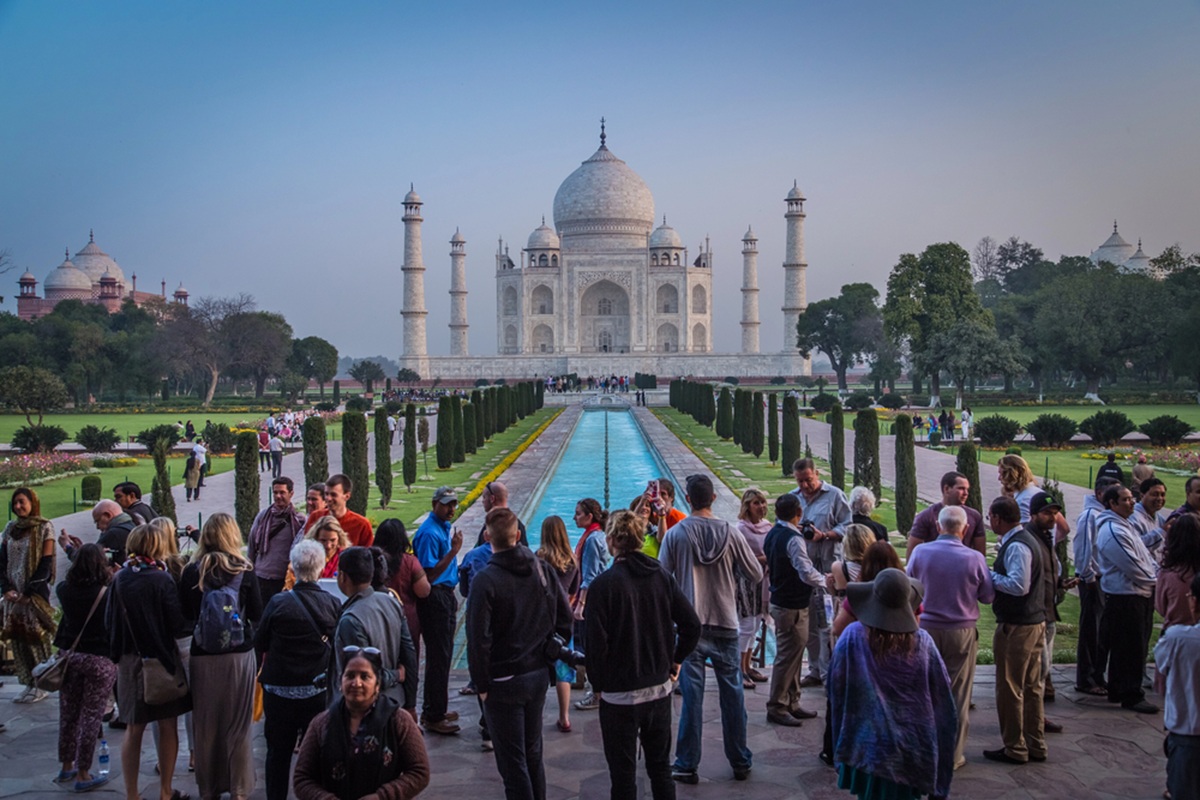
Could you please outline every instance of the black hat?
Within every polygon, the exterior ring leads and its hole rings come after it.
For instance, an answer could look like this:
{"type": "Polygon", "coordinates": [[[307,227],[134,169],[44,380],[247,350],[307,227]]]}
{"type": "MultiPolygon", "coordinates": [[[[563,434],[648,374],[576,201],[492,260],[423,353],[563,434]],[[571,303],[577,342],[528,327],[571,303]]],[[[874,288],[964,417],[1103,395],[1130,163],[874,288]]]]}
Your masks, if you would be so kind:
{"type": "Polygon", "coordinates": [[[1032,496],[1030,503],[1030,517],[1034,516],[1048,508],[1052,508],[1058,511],[1062,511],[1062,504],[1054,499],[1051,495],[1043,491],[1041,491],[1032,496]]]}

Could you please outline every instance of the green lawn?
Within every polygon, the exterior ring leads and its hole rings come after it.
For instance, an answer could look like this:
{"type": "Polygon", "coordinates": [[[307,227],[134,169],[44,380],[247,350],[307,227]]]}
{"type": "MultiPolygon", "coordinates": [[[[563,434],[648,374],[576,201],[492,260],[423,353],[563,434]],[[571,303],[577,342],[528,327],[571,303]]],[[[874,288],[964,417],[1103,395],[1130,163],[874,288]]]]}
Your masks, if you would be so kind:
{"type": "Polygon", "coordinates": [[[1127,414],[1134,423],[1140,425],[1155,417],[1166,415],[1173,415],[1192,425],[1193,430],[1200,430],[1200,404],[1181,404],[1167,405],[1161,405],[1055,406],[1051,405],[1031,406],[972,406],[972,411],[976,419],[996,414],[1016,420],[1023,425],[1046,413],[1061,414],[1079,422],[1102,410],[1117,410],[1127,414]]]}
{"type": "MultiPolygon", "coordinates": [[[[418,479],[411,494],[407,492],[402,479],[402,462],[398,461],[393,464],[393,494],[387,508],[379,508],[379,495],[372,475],[367,516],[374,525],[390,517],[400,518],[411,531],[417,519],[429,510],[434,489],[443,485],[453,486],[461,499],[490,471],[537,428],[559,410],[545,407],[511,426],[504,432],[495,436],[474,454],[467,454],[466,461],[443,471],[436,468],[436,447],[431,446],[427,455],[428,470],[422,454],[418,451],[417,462],[418,479]]],[[[467,509],[460,508],[459,513],[467,509]]]]}
{"type": "MultiPolygon", "coordinates": [[[[32,487],[40,499],[42,515],[48,519],[87,509],[87,505],[73,503],[78,496],[83,476],[78,475],[58,479],[32,487]]],[[[153,458],[139,458],[137,466],[107,468],[97,471],[102,482],[101,497],[111,498],[113,485],[128,480],[137,483],[148,498],[150,492],[154,471],[153,458]]],[[[232,470],[234,462],[233,457],[211,456],[210,461],[210,476],[232,470]]],[[[181,483],[186,456],[176,456],[168,459],[168,468],[172,476],[172,483],[181,483]]],[[[186,504],[177,497],[177,510],[180,522],[191,522],[186,517],[186,504]]]]}
{"type": "MultiPolygon", "coordinates": [[[[175,413],[111,413],[95,412],[51,414],[44,417],[44,424],[56,425],[65,429],[69,435],[68,442],[72,442],[79,429],[89,424],[104,428],[115,428],[124,443],[143,430],[165,424],[174,424],[179,421],[187,422],[190,418],[198,432],[203,432],[206,422],[223,423],[233,427],[244,423],[255,425],[266,419],[266,412],[235,413],[219,412],[205,413],[201,412],[191,416],[175,413]]],[[[17,429],[28,424],[23,414],[0,414],[0,442],[9,443],[17,429]]],[[[340,422],[327,426],[328,439],[340,439],[340,422]]]]}

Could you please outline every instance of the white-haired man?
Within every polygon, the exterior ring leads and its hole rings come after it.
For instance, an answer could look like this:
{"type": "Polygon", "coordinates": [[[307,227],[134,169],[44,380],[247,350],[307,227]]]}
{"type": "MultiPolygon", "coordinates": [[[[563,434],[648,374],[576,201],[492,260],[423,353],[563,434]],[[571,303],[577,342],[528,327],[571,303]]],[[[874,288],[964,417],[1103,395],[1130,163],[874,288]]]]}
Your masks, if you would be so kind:
{"type": "Polygon", "coordinates": [[[994,598],[994,587],[985,558],[978,552],[964,544],[963,538],[968,528],[968,516],[962,506],[946,505],[937,513],[938,538],[915,548],[907,566],[909,575],[920,580],[926,589],[920,624],[934,640],[949,675],[958,713],[959,724],[954,763],[956,769],[966,763],[964,752],[967,738],[970,706],[978,647],[977,621],[979,616],[979,603],[991,603],[994,598]]]}

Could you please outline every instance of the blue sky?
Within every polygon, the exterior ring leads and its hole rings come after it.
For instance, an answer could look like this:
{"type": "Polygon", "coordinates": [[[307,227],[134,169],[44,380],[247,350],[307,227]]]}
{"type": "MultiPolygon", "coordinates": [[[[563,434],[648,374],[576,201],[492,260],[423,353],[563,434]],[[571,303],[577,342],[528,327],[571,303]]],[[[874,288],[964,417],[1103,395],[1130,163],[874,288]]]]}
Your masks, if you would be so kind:
{"type": "Polygon", "coordinates": [[[95,229],[97,242],[146,288],[184,283],[194,296],[251,292],[262,307],[283,312],[299,335],[323,335],[346,354],[400,353],[402,198],[412,181],[425,202],[424,244],[430,352],[448,353],[449,238],[458,226],[467,238],[471,351],[495,352],[493,256],[500,235],[517,251],[551,206],[558,184],[596,149],[599,117],[607,117],[610,148],[642,176],[693,254],[707,234],[715,252],[714,345],[727,353],[739,347],[741,236],[751,224],[759,238],[763,349],[782,346],[783,198],[795,178],[805,192],[809,300],[827,297],[852,280],[883,284],[900,254],[952,239],[970,249],[980,237],[1018,235],[1056,256],[1089,253],[1107,237],[1114,217],[1131,243],[1141,236],[1152,257],[1174,242],[1199,251],[1200,169],[1200,2],[820,3],[536,3],[77,2],[0,1],[0,241],[18,267],[0,280],[11,312],[18,272],[30,268],[40,280],[95,229]]]}

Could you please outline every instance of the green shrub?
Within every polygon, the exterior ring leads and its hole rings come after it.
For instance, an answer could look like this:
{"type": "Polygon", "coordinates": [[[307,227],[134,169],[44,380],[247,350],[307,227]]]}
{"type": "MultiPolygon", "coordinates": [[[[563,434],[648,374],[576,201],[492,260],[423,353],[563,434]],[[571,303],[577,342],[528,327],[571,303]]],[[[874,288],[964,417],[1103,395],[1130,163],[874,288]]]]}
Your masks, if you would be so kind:
{"type": "Polygon", "coordinates": [[[174,424],[164,424],[143,430],[135,435],[135,441],[144,446],[148,451],[152,451],[159,439],[166,439],[171,447],[181,439],[180,432],[174,424]]]}
{"type": "Polygon", "coordinates": [[[480,378],[476,379],[473,385],[478,388],[481,387],[486,387],[491,385],[491,383],[488,379],[480,378]]]}
{"type": "Polygon", "coordinates": [[[734,386],[738,386],[740,382],[738,378],[733,376],[727,376],[723,382],[730,385],[734,386]]]}
{"type": "Polygon", "coordinates": [[[787,384],[787,379],[782,376],[775,376],[769,380],[770,385],[777,386],[782,386],[787,384]]]}
{"type": "Polygon", "coordinates": [[[733,400],[728,387],[722,387],[717,402],[717,413],[715,423],[715,433],[721,440],[730,440],[733,436],[733,400]]]}
{"type": "Polygon", "coordinates": [[[966,504],[983,513],[977,452],[973,443],[965,442],[958,447],[956,463],[956,470],[966,476],[970,483],[970,487],[966,504]]]}
{"type": "Polygon", "coordinates": [[[326,413],[335,412],[337,409],[337,404],[330,401],[320,401],[313,406],[317,411],[326,413]]]}
{"type": "Polygon", "coordinates": [[[1061,447],[1068,444],[1078,429],[1078,423],[1063,414],[1047,413],[1039,416],[1027,425],[1026,429],[1039,447],[1061,447]]]}
{"type": "Polygon", "coordinates": [[[369,474],[366,417],[360,412],[348,411],[343,417],[342,472],[351,480],[352,490],[350,498],[347,502],[347,507],[359,514],[366,514],[369,495],[369,474]]]}
{"type": "Polygon", "coordinates": [[[235,517],[244,540],[248,540],[253,522],[260,509],[260,477],[258,465],[259,444],[257,435],[251,431],[245,431],[237,435],[235,458],[235,517]]]}
{"type": "Polygon", "coordinates": [[[1132,420],[1123,412],[1113,409],[1107,409],[1098,412],[1089,417],[1079,424],[1079,430],[1090,437],[1095,445],[1102,447],[1111,447],[1121,440],[1125,435],[1134,431],[1136,427],[1132,420]]]}
{"type": "Polygon", "coordinates": [[[1014,445],[1006,448],[1005,453],[1007,455],[1017,455],[1019,456],[1023,454],[1023,451],[1021,447],[1014,445]]]}
{"type": "Polygon", "coordinates": [[[857,412],[854,425],[855,433],[854,458],[854,484],[869,487],[876,497],[882,497],[881,474],[879,448],[879,433],[878,418],[874,410],[864,409],[857,412]]]}
{"type": "Polygon", "coordinates": [[[843,410],[841,405],[835,402],[830,411],[831,438],[829,463],[830,475],[830,482],[839,489],[845,491],[845,427],[843,410]]]}
{"type": "Polygon", "coordinates": [[[69,438],[67,432],[60,426],[43,424],[36,426],[22,426],[15,431],[11,443],[14,448],[24,453],[51,452],[69,438]]]}
{"type": "Polygon", "coordinates": [[[115,428],[103,428],[90,424],[80,428],[74,440],[88,452],[95,453],[104,453],[112,451],[120,441],[120,436],[115,428]]]}
{"type": "Polygon", "coordinates": [[[216,454],[228,454],[233,452],[236,446],[235,432],[228,425],[209,422],[205,427],[202,434],[209,452],[216,454]]]}
{"type": "Polygon", "coordinates": [[[781,461],[782,473],[785,477],[792,475],[792,465],[800,456],[800,428],[798,404],[797,400],[791,393],[784,396],[782,407],[782,422],[781,461]]]}
{"type": "Polygon", "coordinates": [[[170,475],[166,465],[167,458],[170,451],[171,444],[166,438],[159,438],[154,446],[152,451],[155,468],[155,474],[152,480],[151,491],[151,504],[159,516],[167,517],[177,524],[176,509],[171,486],[170,475]]]}
{"type": "Polygon", "coordinates": [[[357,395],[347,400],[345,407],[347,411],[353,411],[366,414],[365,413],[371,410],[373,404],[372,399],[361,395],[357,395]]]}
{"type": "Polygon", "coordinates": [[[905,414],[898,414],[895,421],[895,465],[896,469],[895,510],[898,530],[902,535],[907,536],[916,513],[917,489],[917,480],[915,464],[915,448],[911,418],[905,414]]]}
{"type": "Polygon", "coordinates": [[[326,428],[324,420],[318,416],[313,416],[305,420],[302,430],[305,485],[309,486],[318,483],[323,483],[329,475],[329,469],[326,428]]]}
{"type": "Polygon", "coordinates": [[[975,433],[979,437],[981,445],[985,447],[1005,447],[1011,444],[1020,431],[1020,426],[1018,422],[1009,418],[998,415],[992,415],[975,420],[975,433]]]}
{"type": "Polygon", "coordinates": [[[820,393],[813,397],[810,405],[814,412],[823,413],[830,411],[834,405],[838,404],[838,398],[834,395],[824,393],[820,393]]]}
{"type": "Polygon", "coordinates": [[[1154,418],[1140,426],[1139,430],[1149,438],[1152,445],[1158,447],[1165,447],[1180,444],[1191,431],[1191,426],[1174,415],[1163,415],[1154,418]]]}
{"type": "Polygon", "coordinates": [[[858,411],[871,407],[873,403],[873,397],[864,391],[855,391],[846,398],[844,406],[847,410],[858,411]]]}
{"type": "Polygon", "coordinates": [[[137,466],[139,462],[137,458],[133,457],[100,457],[92,460],[93,467],[104,469],[105,468],[119,468],[137,466]]]}
{"type": "Polygon", "coordinates": [[[82,477],[81,486],[81,500],[86,503],[96,503],[101,499],[102,489],[102,482],[100,476],[96,475],[86,475],[82,477]]]}
{"type": "Polygon", "coordinates": [[[389,400],[384,403],[382,407],[385,413],[390,416],[394,416],[399,414],[403,411],[405,404],[397,400],[389,400]]]}
{"type": "Polygon", "coordinates": [[[936,431],[931,431],[928,437],[928,442],[931,447],[940,447],[944,438],[940,430],[934,430],[936,431]]]}
{"type": "Polygon", "coordinates": [[[506,379],[502,378],[499,378],[492,382],[494,386],[502,386],[506,385],[506,379]]]}
{"type": "Polygon", "coordinates": [[[890,392],[882,395],[878,398],[878,405],[889,410],[897,410],[904,407],[905,403],[903,396],[894,392],[890,392]]]}
{"type": "Polygon", "coordinates": [[[381,411],[374,414],[375,484],[380,494],[380,508],[386,508],[391,498],[393,483],[390,454],[391,450],[391,436],[388,424],[388,415],[381,411]]]}

